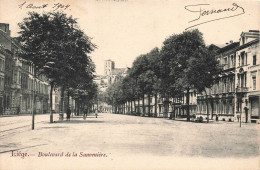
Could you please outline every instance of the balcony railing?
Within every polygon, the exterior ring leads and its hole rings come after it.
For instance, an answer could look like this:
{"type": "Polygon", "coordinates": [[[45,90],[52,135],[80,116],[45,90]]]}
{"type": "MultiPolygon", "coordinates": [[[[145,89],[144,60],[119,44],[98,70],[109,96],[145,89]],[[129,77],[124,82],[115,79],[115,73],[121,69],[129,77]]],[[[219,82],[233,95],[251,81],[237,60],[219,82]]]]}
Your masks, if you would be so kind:
{"type": "Polygon", "coordinates": [[[11,87],[13,89],[21,89],[21,84],[12,84],[11,87]]]}
{"type": "Polygon", "coordinates": [[[248,92],[248,87],[237,87],[236,90],[237,93],[243,93],[248,92]]]}

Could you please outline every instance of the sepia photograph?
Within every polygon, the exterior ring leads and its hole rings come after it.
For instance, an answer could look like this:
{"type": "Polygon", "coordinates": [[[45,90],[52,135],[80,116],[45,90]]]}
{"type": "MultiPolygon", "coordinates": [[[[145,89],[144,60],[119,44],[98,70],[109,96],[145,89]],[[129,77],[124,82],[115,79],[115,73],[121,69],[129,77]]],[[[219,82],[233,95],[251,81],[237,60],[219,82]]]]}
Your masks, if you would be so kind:
{"type": "Polygon", "coordinates": [[[0,170],[154,170],[260,170],[260,50],[259,46],[260,30],[260,0],[200,0],[196,1],[188,0],[0,0],[0,170]]]}

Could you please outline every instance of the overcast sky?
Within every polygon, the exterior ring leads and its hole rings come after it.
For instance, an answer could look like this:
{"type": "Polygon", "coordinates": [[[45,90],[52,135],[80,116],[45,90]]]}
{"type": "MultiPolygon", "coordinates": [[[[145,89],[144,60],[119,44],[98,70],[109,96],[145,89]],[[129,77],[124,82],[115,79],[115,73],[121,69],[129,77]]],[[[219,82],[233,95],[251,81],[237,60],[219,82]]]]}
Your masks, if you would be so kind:
{"type": "Polygon", "coordinates": [[[71,14],[74,18],[78,18],[79,26],[89,36],[93,38],[92,42],[99,46],[91,56],[96,65],[96,72],[99,74],[104,74],[104,60],[110,59],[115,61],[116,68],[130,67],[138,55],[147,53],[155,47],[161,48],[163,41],[172,34],[177,34],[185,31],[185,29],[194,25],[191,29],[197,28],[203,33],[206,44],[211,44],[222,45],[231,40],[238,41],[242,31],[255,30],[260,28],[260,1],[204,1],[162,0],[158,1],[146,0],[73,0],[26,0],[0,0],[0,23],[10,23],[11,35],[17,37],[18,28],[17,23],[22,21],[22,18],[27,16],[27,11],[36,11],[40,12],[53,10],[57,8],[58,4],[68,5],[67,9],[63,8],[64,12],[71,14]],[[220,10],[217,13],[210,14],[212,9],[220,10]],[[46,3],[48,5],[42,9],[35,9],[35,7],[45,6],[46,3]],[[205,24],[199,24],[205,22],[205,24]],[[33,7],[34,9],[28,7],[33,7]]]}

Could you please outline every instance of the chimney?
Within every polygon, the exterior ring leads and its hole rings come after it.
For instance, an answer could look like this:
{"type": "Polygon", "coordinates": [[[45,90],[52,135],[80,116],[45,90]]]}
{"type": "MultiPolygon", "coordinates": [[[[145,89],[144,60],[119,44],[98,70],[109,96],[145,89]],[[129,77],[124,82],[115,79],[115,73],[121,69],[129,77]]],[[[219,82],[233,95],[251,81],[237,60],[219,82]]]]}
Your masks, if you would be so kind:
{"type": "Polygon", "coordinates": [[[10,36],[9,24],[4,23],[0,23],[0,29],[5,32],[10,36]]]}

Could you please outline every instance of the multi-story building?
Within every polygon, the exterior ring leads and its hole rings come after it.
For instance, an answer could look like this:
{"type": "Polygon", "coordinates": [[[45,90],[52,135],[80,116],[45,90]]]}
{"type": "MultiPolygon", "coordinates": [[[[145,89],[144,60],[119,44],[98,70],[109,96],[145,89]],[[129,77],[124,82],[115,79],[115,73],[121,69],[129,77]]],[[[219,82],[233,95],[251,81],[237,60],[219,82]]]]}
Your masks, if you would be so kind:
{"type": "Polygon", "coordinates": [[[13,72],[13,64],[14,66],[13,60],[12,45],[12,41],[10,35],[9,24],[1,23],[0,24],[0,40],[1,50],[1,54],[5,56],[4,79],[4,85],[3,104],[3,113],[11,114],[12,110],[12,90],[13,72]]]}
{"type": "Polygon", "coordinates": [[[224,47],[219,49],[216,57],[219,63],[222,68],[221,74],[217,75],[215,81],[213,85],[210,89],[206,89],[207,97],[205,93],[198,94],[197,101],[197,115],[201,116],[206,117],[207,113],[207,106],[210,119],[217,118],[214,116],[218,115],[219,119],[226,120],[233,120],[235,111],[234,105],[235,101],[235,71],[236,55],[236,51],[240,43],[231,41],[228,43],[224,47]]]}
{"type": "Polygon", "coordinates": [[[242,122],[259,122],[260,112],[259,106],[260,106],[259,100],[260,92],[259,80],[260,72],[260,64],[256,57],[260,58],[259,57],[259,31],[250,31],[248,32],[242,32],[240,42],[231,42],[223,48],[219,49],[217,57],[218,60],[223,69],[221,73],[216,77],[214,85],[209,89],[207,89],[207,98],[204,93],[198,95],[197,100],[197,115],[201,116],[206,117],[207,110],[206,99],[208,102],[208,111],[211,119],[215,119],[217,114],[220,120],[225,120],[234,121],[239,120],[242,116],[242,122]]]}
{"type": "Polygon", "coordinates": [[[242,32],[240,40],[240,44],[236,52],[237,57],[236,60],[236,96],[235,109],[236,107],[235,117],[237,118],[241,117],[242,122],[260,122],[260,99],[259,101],[260,93],[260,80],[259,82],[260,74],[259,48],[259,31],[250,31],[248,32],[242,32]]]}
{"type": "MultiPolygon", "coordinates": [[[[5,57],[5,61],[2,62],[4,66],[4,81],[2,81],[0,76],[0,81],[4,83],[3,108],[3,114],[13,114],[28,113],[32,113],[34,106],[37,113],[46,113],[48,109],[48,99],[49,101],[48,92],[48,83],[41,77],[35,78],[34,73],[34,69],[33,64],[21,59],[16,56],[16,51],[21,49],[20,45],[15,38],[10,37],[9,24],[0,23],[0,43],[1,47],[0,52],[1,58],[5,57]],[[34,104],[34,97],[36,98],[36,102],[34,104]]],[[[1,92],[0,94],[0,103],[1,101],[1,92]]]]}
{"type": "Polygon", "coordinates": [[[3,114],[3,110],[4,102],[3,104],[4,94],[4,85],[5,69],[5,59],[8,54],[6,53],[4,48],[1,45],[0,47],[0,115],[3,114]]]}
{"type": "MultiPolygon", "coordinates": [[[[159,95],[155,96],[153,95],[149,96],[145,94],[143,99],[135,100],[132,105],[131,100],[120,106],[119,112],[128,113],[132,110],[136,113],[138,112],[142,115],[148,115],[149,112],[152,117],[156,114],[157,117],[168,117],[187,118],[187,107],[189,107],[190,116],[195,115],[198,117],[202,116],[205,120],[209,114],[209,119],[215,119],[229,121],[233,121],[242,120],[242,122],[256,122],[260,123],[260,77],[259,41],[259,31],[252,30],[248,32],[242,32],[241,37],[239,42],[235,42],[231,41],[221,48],[213,46],[217,51],[216,59],[218,60],[222,70],[220,74],[216,75],[214,82],[211,88],[206,89],[206,93],[198,94],[194,88],[189,91],[189,102],[186,101],[186,92],[184,91],[183,96],[178,98],[172,98],[166,99],[159,95]]],[[[108,70],[110,74],[114,72],[107,67],[114,64],[106,64],[105,71],[108,70]]]]}
{"type": "Polygon", "coordinates": [[[126,76],[128,68],[115,68],[115,62],[110,60],[105,60],[105,63],[104,72],[107,79],[107,81],[109,85],[112,84],[126,76]]]}
{"type": "Polygon", "coordinates": [[[94,79],[94,81],[98,86],[100,90],[101,91],[105,91],[109,85],[110,85],[120,80],[124,77],[126,76],[128,68],[115,68],[115,62],[111,60],[105,60],[104,73],[104,75],[96,75],[94,79]]]}
{"type": "Polygon", "coordinates": [[[111,75],[112,74],[112,70],[116,69],[115,68],[115,62],[111,60],[105,60],[104,73],[104,75],[111,75]]]}

